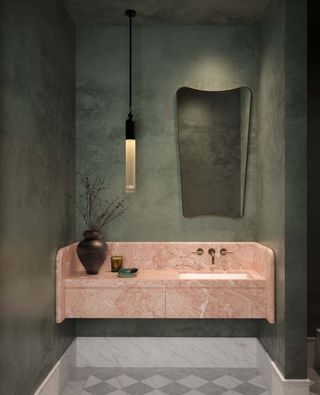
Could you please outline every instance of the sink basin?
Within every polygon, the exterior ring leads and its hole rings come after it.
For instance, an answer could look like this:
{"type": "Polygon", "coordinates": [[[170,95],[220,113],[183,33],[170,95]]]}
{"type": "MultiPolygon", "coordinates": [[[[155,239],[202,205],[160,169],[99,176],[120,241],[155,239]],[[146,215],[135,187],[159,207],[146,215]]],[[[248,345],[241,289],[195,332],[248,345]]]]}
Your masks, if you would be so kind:
{"type": "Polygon", "coordinates": [[[249,278],[248,273],[180,273],[179,275],[179,279],[189,279],[210,280],[214,280],[212,279],[220,280],[227,279],[232,280],[247,279],[249,278]]]}

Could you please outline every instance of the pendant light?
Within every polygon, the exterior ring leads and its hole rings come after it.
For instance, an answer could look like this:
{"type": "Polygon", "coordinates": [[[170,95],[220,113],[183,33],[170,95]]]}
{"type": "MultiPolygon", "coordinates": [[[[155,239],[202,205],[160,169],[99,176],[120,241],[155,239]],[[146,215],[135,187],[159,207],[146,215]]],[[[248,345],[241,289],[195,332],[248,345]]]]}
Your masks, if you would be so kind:
{"type": "Polygon", "coordinates": [[[136,192],[136,151],[135,128],[135,121],[133,120],[132,107],[132,18],[135,17],[136,13],[134,10],[126,10],[125,14],[129,17],[129,111],[128,118],[126,121],[126,145],[125,149],[126,151],[125,164],[126,192],[136,192]]]}

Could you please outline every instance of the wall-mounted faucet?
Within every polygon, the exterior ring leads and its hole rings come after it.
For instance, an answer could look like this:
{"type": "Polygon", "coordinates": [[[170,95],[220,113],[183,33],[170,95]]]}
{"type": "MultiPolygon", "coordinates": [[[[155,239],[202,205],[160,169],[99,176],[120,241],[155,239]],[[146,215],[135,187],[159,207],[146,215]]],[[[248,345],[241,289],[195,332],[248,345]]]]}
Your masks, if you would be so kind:
{"type": "Polygon", "coordinates": [[[204,251],[202,248],[198,248],[196,251],[192,252],[192,254],[196,254],[200,256],[201,255],[203,255],[204,251]]]}
{"type": "MultiPolygon", "coordinates": [[[[232,251],[228,251],[226,248],[222,248],[221,250],[220,248],[220,255],[221,257],[223,256],[227,256],[225,255],[230,254],[234,253],[232,251]]],[[[226,263],[224,259],[221,259],[222,266],[224,271],[225,271],[228,269],[227,265],[228,267],[227,261],[226,263]]]]}
{"type": "Polygon", "coordinates": [[[215,250],[212,248],[211,248],[208,250],[208,254],[211,255],[212,259],[212,263],[214,266],[215,260],[215,250]]]}
{"type": "Polygon", "coordinates": [[[230,251],[226,251],[228,250],[226,248],[222,248],[221,250],[220,248],[220,255],[224,256],[228,254],[232,254],[234,252],[230,251]]]}

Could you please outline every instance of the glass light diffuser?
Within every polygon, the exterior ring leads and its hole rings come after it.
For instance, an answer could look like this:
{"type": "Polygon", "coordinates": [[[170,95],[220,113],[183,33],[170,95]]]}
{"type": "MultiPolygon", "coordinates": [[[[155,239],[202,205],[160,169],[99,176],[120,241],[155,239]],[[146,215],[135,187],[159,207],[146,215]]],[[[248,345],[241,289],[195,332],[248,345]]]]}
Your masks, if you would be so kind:
{"type": "Polygon", "coordinates": [[[125,157],[126,162],[125,166],[126,176],[126,192],[135,192],[136,190],[136,143],[135,139],[126,139],[126,159],[125,157]]]}

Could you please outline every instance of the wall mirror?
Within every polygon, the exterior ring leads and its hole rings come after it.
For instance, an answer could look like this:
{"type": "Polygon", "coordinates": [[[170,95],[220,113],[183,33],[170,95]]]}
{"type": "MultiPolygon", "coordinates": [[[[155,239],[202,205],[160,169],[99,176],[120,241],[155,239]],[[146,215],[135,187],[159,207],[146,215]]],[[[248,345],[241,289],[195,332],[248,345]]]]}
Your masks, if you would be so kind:
{"type": "Polygon", "coordinates": [[[212,215],[236,218],[243,216],[244,210],[247,162],[252,94],[250,89],[246,87],[223,91],[205,91],[182,87],[177,92],[177,114],[182,196],[183,216],[188,217],[207,215],[212,215]]]}

